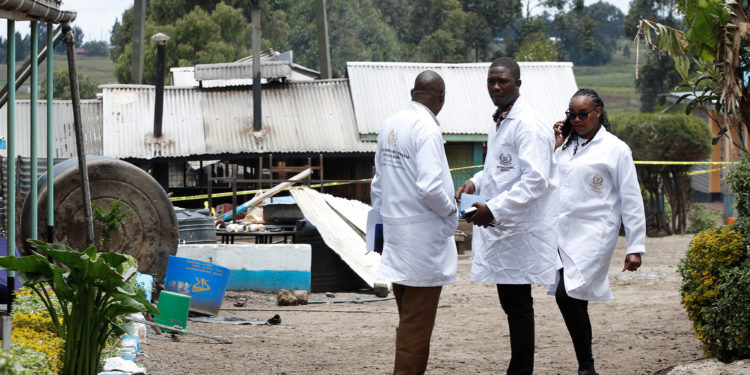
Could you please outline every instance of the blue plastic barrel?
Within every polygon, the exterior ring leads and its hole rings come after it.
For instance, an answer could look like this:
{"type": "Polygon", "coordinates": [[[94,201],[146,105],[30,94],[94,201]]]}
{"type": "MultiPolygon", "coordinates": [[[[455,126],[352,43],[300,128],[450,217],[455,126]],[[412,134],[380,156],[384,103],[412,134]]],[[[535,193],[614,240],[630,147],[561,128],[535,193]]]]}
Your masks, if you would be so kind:
{"type": "Polygon", "coordinates": [[[190,311],[210,315],[217,315],[221,306],[229,279],[230,269],[210,263],[176,256],[169,256],[165,281],[165,290],[183,294],[191,295],[190,311]]]}

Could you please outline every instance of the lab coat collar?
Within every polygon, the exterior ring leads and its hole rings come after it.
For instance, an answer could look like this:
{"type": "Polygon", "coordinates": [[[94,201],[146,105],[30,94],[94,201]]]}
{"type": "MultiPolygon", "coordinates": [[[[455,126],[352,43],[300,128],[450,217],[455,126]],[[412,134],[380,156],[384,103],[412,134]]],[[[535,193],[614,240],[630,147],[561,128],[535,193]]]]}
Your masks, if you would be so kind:
{"type": "Polygon", "coordinates": [[[431,110],[424,105],[420,103],[413,101],[412,100],[411,104],[415,109],[420,110],[420,109],[426,111],[434,120],[437,126],[441,126],[438,120],[431,110]]]}
{"type": "Polygon", "coordinates": [[[524,106],[525,106],[525,102],[520,95],[519,96],[513,104],[505,119],[512,119],[516,117],[521,111],[524,106]]]}

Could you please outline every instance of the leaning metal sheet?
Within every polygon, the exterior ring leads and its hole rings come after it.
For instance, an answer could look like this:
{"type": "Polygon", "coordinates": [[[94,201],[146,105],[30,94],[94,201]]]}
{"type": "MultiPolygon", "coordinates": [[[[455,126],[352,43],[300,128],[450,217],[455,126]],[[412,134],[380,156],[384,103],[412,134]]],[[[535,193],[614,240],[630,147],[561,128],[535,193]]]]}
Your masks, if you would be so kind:
{"type": "Polygon", "coordinates": [[[366,252],[364,238],[326,202],[325,195],[308,188],[294,188],[290,190],[303,214],[318,230],[325,243],[340,256],[343,261],[360,277],[369,285],[374,286],[376,273],[380,260],[380,255],[374,252],[366,252]]]}

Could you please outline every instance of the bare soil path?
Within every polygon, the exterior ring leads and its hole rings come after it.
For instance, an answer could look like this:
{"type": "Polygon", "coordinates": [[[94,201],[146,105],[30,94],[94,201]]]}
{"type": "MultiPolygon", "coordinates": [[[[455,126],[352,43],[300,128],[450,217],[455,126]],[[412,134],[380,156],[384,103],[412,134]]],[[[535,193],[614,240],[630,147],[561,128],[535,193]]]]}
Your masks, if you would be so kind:
{"type": "MultiPolygon", "coordinates": [[[[175,340],[168,335],[150,335],[141,346],[145,354],[138,361],[152,374],[388,374],[392,372],[397,311],[394,300],[363,303],[329,303],[290,307],[277,307],[275,295],[249,292],[228,292],[220,316],[269,319],[277,313],[281,318],[281,325],[271,326],[230,325],[190,322],[187,329],[232,339],[233,344],[221,344],[206,338],[184,335],[175,340]],[[247,301],[246,310],[235,310],[234,303],[241,299],[247,301]]],[[[642,269],[635,273],[620,273],[625,248],[624,237],[620,239],[610,270],[610,278],[615,297],[614,301],[589,303],[594,339],[594,353],[599,374],[750,374],[750,363],[726,365],[703,359],[702,351],[679,300],[680,276],[675,270],[680,258],[684,255],[692,236],[670,236],[647,239],[647,252],[642,269]]],[[[433,336],[428,374],[499,374],[505,372],[510,353],[506,318],[499,305],[494,285],[470,283],[470,253],[460,255],[457,283],[443,289],[433,336]]],[[[576,374],[577,366],[573,348],[553,297],[547,295],[545,286],[534,286],[536,325],[536,374],[576,374]]],[[[310,295],[310,301],[336,301],[373,299],[372,295],[338,292],[334,298],[319,293],[310,295]]]]}

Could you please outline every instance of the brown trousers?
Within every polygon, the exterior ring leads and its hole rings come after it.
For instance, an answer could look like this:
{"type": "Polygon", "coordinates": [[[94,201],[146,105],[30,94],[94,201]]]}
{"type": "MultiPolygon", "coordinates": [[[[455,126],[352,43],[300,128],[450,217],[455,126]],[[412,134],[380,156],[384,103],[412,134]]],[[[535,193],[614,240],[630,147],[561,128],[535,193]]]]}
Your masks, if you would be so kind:
{"type": "Polygon", "coordinates": [[[429,355],[430,340],[435,321],[438,303],[442,287],[413,287],[393,283],[392,286],[399,313],[399,323],[396,334],[396,352],[394,370],[394,375],[416,375],[425,373],[429,355]]]}

